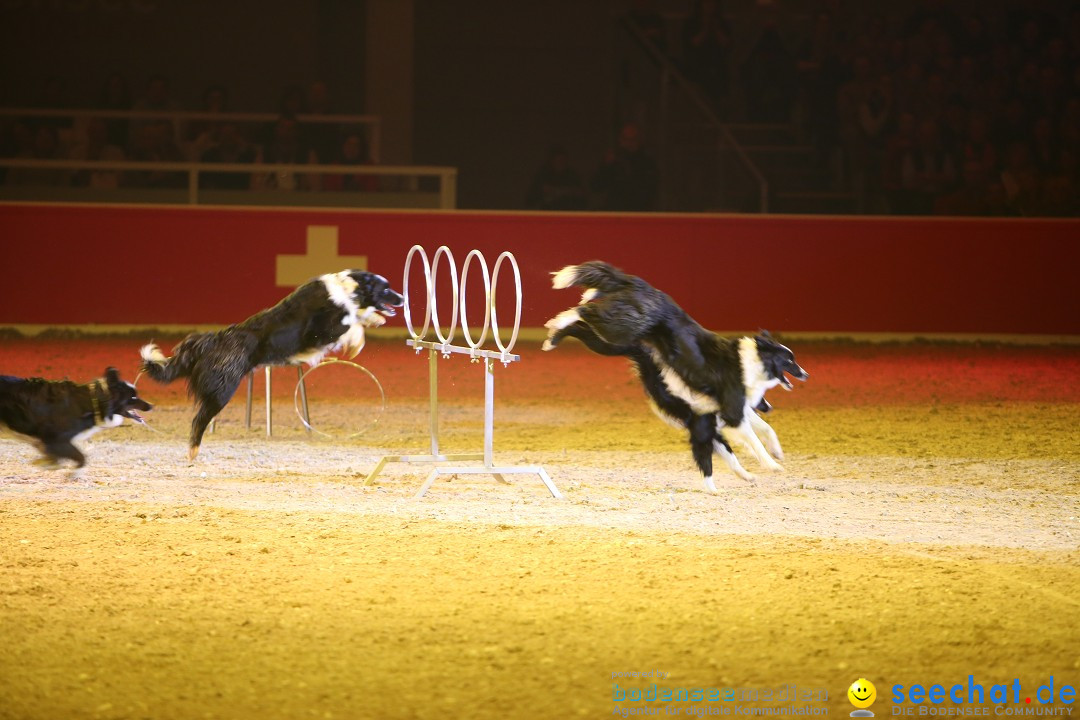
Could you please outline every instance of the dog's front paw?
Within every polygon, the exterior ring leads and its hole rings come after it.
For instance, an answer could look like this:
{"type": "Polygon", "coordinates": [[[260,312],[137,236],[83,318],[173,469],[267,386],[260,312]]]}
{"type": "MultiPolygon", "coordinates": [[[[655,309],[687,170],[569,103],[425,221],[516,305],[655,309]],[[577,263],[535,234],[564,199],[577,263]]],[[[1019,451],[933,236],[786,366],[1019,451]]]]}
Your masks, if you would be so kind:
{"type": "Polygon", "coordinates": [[[554,349],[557,345],[550,337],[545,339],[541,347],[542,351],[550,351],[554,349]]]}
{"type": "Polygon", "coordinates": [[[374,308],[365,308],[363,312],[360,315],[360,323],[366,327],[380,327],[387,324],[387,318],[380,315],[378,311],[374,308]]]}

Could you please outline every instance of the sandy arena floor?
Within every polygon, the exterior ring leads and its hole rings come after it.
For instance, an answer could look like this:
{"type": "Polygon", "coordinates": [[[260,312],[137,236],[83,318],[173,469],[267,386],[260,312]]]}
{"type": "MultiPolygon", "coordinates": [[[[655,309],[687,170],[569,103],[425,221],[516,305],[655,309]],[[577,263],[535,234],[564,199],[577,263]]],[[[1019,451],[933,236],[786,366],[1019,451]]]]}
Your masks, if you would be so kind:
{"type": "MultiPolygon", "coordinates": [[[[718,468],[719,496],[704,493],[683,436],[653,418],[623,361],[592,356],[574,343],[544,355],[534,343],[519,346],[525,362],[496,371],[496,460],[508,464],[544,464],[566,499],[554,500],[535,476],[511,476],[509,486],[477,474],[438,480],[424,499],[414,499],[427,469],[392,463],[370,488],[362,480],[382,454],[427,449],[427,362],[395,341],[373,341],[359,358],[387,388],[388,408],[373,426],[374,385],[344,368],[323,369],[309,379],[315,426],[333,436],[309,438],[292,410],[295,370],[275,370],[275,437],[262,435],[261,383],[256,386],[255,430],[244,429],[242,394],[226,410],[194,466],[186,463],[187,406],[182,387],[139,382],[143,396],[158,404],[147,427],[105,430],[85,446],[90,463],[80,479],[31,467],[33,448],[5,437],[0,446],[0,718],[560,718],[612,716],[613,686],[824,687],[831,716],[848,716],[846,687],[861,676],[877,684],[877,716],[888,715],[893,684],[1021,681],[1031,691],[1054,675],[1058,683],[1080,684],[1080,349],[985,346],[792,344],[812,379],[789,394],[774,389],[770,419],[787,453],[784,474],[761,473],[753,486],[718,468]],[[664,680],[612,678],[628,671],[661,671],[664,680]]],[[[91,380],[109,363],[133,379],[141,338],[0,340],[0,373],[91,380]]],[[[482,369],[459,358],[440,362],[442,448],[450,452],[479,450],[482,430],[482,369]]],[[[690,702],[673,707],[689,717],[690,702]]]]}

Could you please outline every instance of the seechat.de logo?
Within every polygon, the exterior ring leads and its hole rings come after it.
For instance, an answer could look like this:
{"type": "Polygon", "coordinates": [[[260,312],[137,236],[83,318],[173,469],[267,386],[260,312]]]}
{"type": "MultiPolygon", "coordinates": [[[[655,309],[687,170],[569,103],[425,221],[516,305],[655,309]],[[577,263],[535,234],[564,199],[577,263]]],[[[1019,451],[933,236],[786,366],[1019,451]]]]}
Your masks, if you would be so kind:
{"type": "Polygon", "coordinates": [[[871,682],[864,678],[860,678],[852,683],[847,692],[849,700],[856,709],[850,713],[850,717],[873,717],[874,713],[868,709],[876,699],[876,688],[871,682]]]}

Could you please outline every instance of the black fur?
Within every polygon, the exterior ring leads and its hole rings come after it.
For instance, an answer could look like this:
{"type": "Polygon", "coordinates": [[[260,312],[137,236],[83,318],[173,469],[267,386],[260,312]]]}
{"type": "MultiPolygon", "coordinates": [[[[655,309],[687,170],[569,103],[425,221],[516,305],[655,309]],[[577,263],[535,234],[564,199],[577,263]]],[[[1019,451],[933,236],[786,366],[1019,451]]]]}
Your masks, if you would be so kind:
{"type": "Polygon", "coordinates": [[[706,479],[712,476],[712,453],[717,444],[731,454],[731,447],[719,428],[740,426],[753,408],[765,413],[772,408],[764,398],[764,391],[778,383],[790,389],[785,373],[804,381],[808,375],[795,361],[792,352],[765,333],[752,338],[764,380],[751,389],[745,386],[740,345],[744,339],[725,339],[703,328],[668,296],[638,277],[629,275],[606,263],[593,261],[556,272],[554,284],[557,289],[572,285],[587,288],[581,304],[571,309],[580,319],[562,327],[561,315],[548,322],[549,336],[543,349],[552,350],[565,337],[575,337],[598,354],[627,357],[634,364],[645,390],[659,413],[675,424],[687,429],[694,459],[706,479]],[[677,393],[663,379],[666,371],[698,398],[694,405],[677,393]]]}
{"type": "Polygon", "coordinates": [[[40,463],[53,465],[65,458],[75,462],[78,469],[85,465],[85,456],[71,441],[79,435],[100,426],[116,426],[125,418],[143,422],[138,412],[151,410],[152,406],[137,396],[136,388],[120,379],[117,369],[109,367],[102,379],[89,384],[80,384],[70,381],[52,381],[39,378],[26,379],[0,375],[0,424],[15,432],[33,439],[45,455],[40,463]]]}
{"type": "Polygon", "coordinates": [[[392,288],[384,277],[364,271],[347,270],[308,281],[275,305],[221,331],[190,335],[175,347],[171,358],[164,358],[153,344],[142,349],[143,371],[158,382],[168,383],[180,378],[187,378],[189,394],[194,398],[196,409],[190,432],[190,457],[194,460],[208,424],[229,402],[243,378],[259,365],[316,364],[323,354],[341,349],[343,343],[359,343],[348,348],[354,356],[363,344],[363,327],[385,323],[381,315],[392,316],[404,298],[392,288]],[[328,288],[340,286],[342,292],[336,296],[328,288]],[[356,306],[352,313],[346,306],[346,302],[356,306]],[[350,291],[344,288],[349,284],[356,284],[350,291]]]}

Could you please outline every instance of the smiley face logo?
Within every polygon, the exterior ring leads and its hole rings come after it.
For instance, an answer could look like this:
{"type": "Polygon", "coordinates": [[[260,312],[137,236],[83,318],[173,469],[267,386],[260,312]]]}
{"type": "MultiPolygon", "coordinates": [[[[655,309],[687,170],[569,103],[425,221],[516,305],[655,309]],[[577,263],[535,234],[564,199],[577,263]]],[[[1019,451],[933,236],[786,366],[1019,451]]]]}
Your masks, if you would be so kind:
{"type": "Polygon", "coordinates": [[[872,683],[864,678],[861,678],[852,683],[848,690],[849,701],[857,708],[864,709],[872,705],[876,699],[876,688],[872,683]]]}

